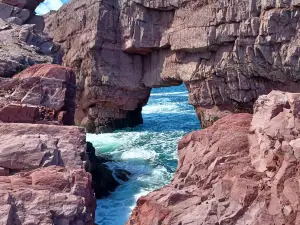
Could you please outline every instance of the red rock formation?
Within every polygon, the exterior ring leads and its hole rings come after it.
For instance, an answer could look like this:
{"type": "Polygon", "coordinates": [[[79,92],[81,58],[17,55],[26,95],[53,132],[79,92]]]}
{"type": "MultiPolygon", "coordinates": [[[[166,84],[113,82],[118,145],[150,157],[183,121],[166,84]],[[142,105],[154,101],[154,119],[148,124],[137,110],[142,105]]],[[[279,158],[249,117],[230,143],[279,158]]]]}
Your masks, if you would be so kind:
{"type": "Polygon", "coordinates": [[[0,167],[6,168],[15,171],[21,171],[39,168],[40,167],[46,167],[51,165],[64,166],[70,168],[84,168],[87,158],[85,155],[86,145],[86,141],[85,130],[82,128],[70,126],[40,125],[42,124],[30,124],[0,123],[0,135],[2,140],[0,142],[0,167]]]}
{"type": "Polygon", "coordinates": [[[21,173],[8,177],[0,177],[0,223],[4,225],[25,224],[79,224],[94,225],[94,219],[95,199],[91,187],[91,178],[90,174],[85,172],[81,169],[73,170],[61,167],[51,167],[35,170],[21,173]]]}
{"type": "Polygon", "coordinates": [[[18,7],[19,8],[23,8],[33,10],[35,10],[38,5],[42,2],[44,2],[44,0],[0,0],[0,2],[6,3],[6,4],[18,7]]]}
{"type": "Polygon", "coordinates": [[[0,78],[0,121],[4,122],[25,123],[45,123],[56,124],[73,125],[74,123],[75,102],[76,90],[75,82],[76,76],[72,69],[56,65],[42,64],[30,67],[19,74],[15,75],[12,79],[4,78],[0,78]]]}
{"type": "Polygon", "coordinates": [[[170,224],[195,224],[199,225],[220,224],[251,225],[300,224],[299,197],[299,146],[298,142],[300,133],[299,127],[300,119],[300,94],[296,94],[273,91],[269,95],[260,97],[255,104],[252,122],[250,114],[238,114],[226,116],[207,129],[188,134],[180,141],[178,146],[179,164],[172,183],[139,199],[135,208],[127,224],[141,225],[170,224]]]}
{"type": "Polygon", "coordinates": [[[218,121],[212,126],[204,130],[196,131],[186,135],[178,144],[178,153],[179,157],[178,168],[171,184],[163,188],[153,192],[139,199],[130,219],[127,224],[141,225],[168,224],[201,224],[206,225],[228,220],[228,224],[235,224],[230,222],[230,216],[237,214],[247,208],[257,196],[256,179],[260,179],[261,175],[255,171],[251,166],[249,154],[248,137],[248,132],[252,116],[248,114],[238,114],[224,117],[218,121]],[[249,184],[248,191],[245,195],[237,196],[245,191],[247,184],[249,184]]]}
{"type": "Polygon", "coordinates": [[[37,64],[30,67],[15,75],[14,74],[14,78],[21,78],[40,77],[53,78],[66,81],[67,82],[76,85],[76,75],[72,69],[70,68],[52,64],[37,64]]]}
{"type": "Polygon", "coordinates": [[[78,104],[76,118],[77,122],[93,129],[89,131],[102,130],[104,126],[113,128],[115,121],[123,121],[126,126],[126,120],[135,117],[147,100],[150,88],[171,85],[184,82],[189,90],[189,103],[195,106],[198,115],[203,125],[207,126],[217,119],[232,112],[252,112],[253,105],[258,96],[269,93],[273,89],[294,92],[299,91],[298,61],[299,23],[299,5],[297,1],[220,0],[216,1],[188,0],[184,1],[174,0],[165,1],[159,0],[127,0],[122,2],[107,0],[92,0],[86,1],[74,0],[57,12],[46,17],[46,29],[64,48],[64,64],[73,68],[78,72],[78,104]],[[139,110],[133,114],[129,114],[136,109],[139,110]]]}

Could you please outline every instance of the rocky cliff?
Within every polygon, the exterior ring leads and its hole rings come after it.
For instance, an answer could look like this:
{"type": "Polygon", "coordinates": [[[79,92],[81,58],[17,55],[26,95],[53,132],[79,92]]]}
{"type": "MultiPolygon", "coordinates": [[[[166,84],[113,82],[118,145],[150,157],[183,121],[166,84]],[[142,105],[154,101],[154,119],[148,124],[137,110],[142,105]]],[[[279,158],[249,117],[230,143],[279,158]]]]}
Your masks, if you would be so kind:
{"type": "Polygon", "coordinates": [[[199,131],[192,132],[181,139],[178,146],[179,164],[172,183],[139,199],[130,219],[127,224],[141,225],[170,224],[190,224],[205,225],[220,224],[251,225],[300,224],[299,199],[299,127],[299,109],[300,94],[293,94],[274,91],[267,95],[260,96],[255,104],[253,119],[251,114],[238,114],[225,116],[209,128],[199,131]]]}
{"type": "Polygon", "coordinates": [[[46,30],[64,49],[63,63],[77,70],[78,98],[76,117],[76,122],[85,126],[90,131],[100,131],[134,125],[142,122],[140,111],[147,101],[151,88],[178,84],[184,82],[189,92],[189,103],[194,106],[203,126],[207,126],[217,119],[231,112],[252,112],[252,106],[259,95],[268,93],[274,89],[293,92],[299,89],[299,45],[299,1],[235,0],[206,1],[174,0],[163,1],[137,0],[91,0],[85,1],[73,0],[56,13],[52,13],[46,16],[46,30]]]}
{"type": "Polygon", "coordinates": [[[41,1],[35,0],[0,0],[0,138],[0,224],[6,225],[27,224],[94,224],[94,217],[96,204],[95,197],[99,198],[107,195],[116,188],[119,184],[113,177],[112,173],[95,154],[90,152],[87,146],[84,128],[64,125],[74,125],[76,89],[76,75],[71,68],[50,64],[60,62],[60,47],[52,42],[52,38],[43,32],[44,26],[44,21],[43,17],[35,15],[34,10],[41,1]]]}
{"type": "Polygon", "coordinates": [[[42,16],[37,16],[34,11],[38,4],[43,1],[37,0],[0,0],[0,77],[10,77],[30,66],[39,63],[60,63],[61,61],[60,47],[52,42],[52,38],[43,32],[45,24],[42,16]]]}

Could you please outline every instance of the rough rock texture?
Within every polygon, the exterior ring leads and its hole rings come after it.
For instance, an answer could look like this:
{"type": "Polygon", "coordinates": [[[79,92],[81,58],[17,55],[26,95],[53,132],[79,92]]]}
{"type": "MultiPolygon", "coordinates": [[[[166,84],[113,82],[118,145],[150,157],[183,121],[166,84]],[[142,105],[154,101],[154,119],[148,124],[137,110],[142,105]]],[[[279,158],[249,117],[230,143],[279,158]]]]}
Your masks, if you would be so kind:
{"type": "Polygon", "coordinates": [[[44,64],[39,64],[31,67],[14,76],[13,79],[7,78],[0,78],[0,121],[4,122],[25,123],[46,123],[70,125],[74,125],[75,100],[76,96],[75,75],[72,69],[56,65],[44,64]]]}
{"type": "Polygon", "coordinates": [[[226,224],[239,224],[237,223],[232,223],[232,218],[237,219],[243,216],[243,212],[247,209],[256,198],[258,194],[258,183],[255,181],[261,179],[261,175],[255,171],[251,166],[249,154],[248,139],[248,132],[252,116],[248,114],[238,114],[233,116],[229,115],[219,120],[212,126],[204,130],[192,132],[181,139],[178,146],[179,164],[173,180],[171,184],[159,190],[153,192],[139,199],[130,219],[127,224],[137,225],[174,224],[194,224],[201,225],[226,224]]]}
{"type": "Polygon", "coordinates": [[[85,161],[88,160],[85,152],[86,148],[85,132],[83,128],[68,126],[45,125],[37,124],[24,124],[4,123],[0,123],[0,133],[1,137],[0,146],[0,167],[6,168],[15,171],[19,171],[30,170],[51,165],[64,166],[70,168],[84,168],[85,161]]]}
{"type": "Polygon", "coordinates": [[[0,0],[0,2],[2,2],[12,6],[16,6],[16,7],[24,9],[28,9],[32,11],[34,11],[41,2],[44,2],[44,0],[0,0]]]}
{"type": "Polygon", "coordinates": [[[130,219],[127,224],[141,225],[170,224],[191,224],[204,225],[223,224],[246,225],[284,225],[300,224],[299,197],[299,144],[300,132],[299,128],[300,116],[300,94],[286,93],[274,91],[269,94],[259,97],[255,104],[253,118],[251,123],[252,116],[248,114],[238,114],[226,116],[219,120],[212,126],[204,130],[196,131],[186,135],[179,143],[178,149],[179,159],[179,164],[172,183],[139,199],[130,219]]]}
{"type": "Polygon", "coordinates": [[[45,26],[43,17],[35,15],[34,10],[41,1],[37,0],[2,0],[0,3],[0,77],[10,77],[28,67],[37,63],[61,63],[61,55],[59,46],[53,43],[52,38],[42,32],[45,26]]]}
{"type": "Polygon", "coordinates": [[[7,177],[0,177],[0,225],[7,225],[31,224],[42,225],[51,225],[55,224],[60,225],[77,225],[79,224],[94,225],[94,218],[95,200],[91,186],[91,177],[89,173],[85,172],[81,169],[74,170],[61,167],[52,166],[43,169],[39,169],[7,177]]]}
{"type": "Polygon", "coordinates": [[[167,1],[157,0],[126,0],[122,1],[100,0],[90,0],[86,1],[74,0],[59,11],[46,16],[46,30],[63,46],[65,54],[63,60],[64,64],[77,70],[78,93],[77,122],[88,127],[90,131],[102,130],[103,126],[110,127],[127,124],[114,124],[114,121],[127,121],[140,113],[138,109],[134,115],[128,113],[142,107],[147,100],[151,87],[167,86],[184,82],[189,90],[189,102],[195,106],[198,115],[204,125],[208,126],[218,118],[233,112],[252,112],[252,106],[259,95],[268,93],[274,89],[293,92],[299,90],[299,20],[300,10],[298,1],[234,0],[205,1],[201,0],[171,0],[167,1]]]}

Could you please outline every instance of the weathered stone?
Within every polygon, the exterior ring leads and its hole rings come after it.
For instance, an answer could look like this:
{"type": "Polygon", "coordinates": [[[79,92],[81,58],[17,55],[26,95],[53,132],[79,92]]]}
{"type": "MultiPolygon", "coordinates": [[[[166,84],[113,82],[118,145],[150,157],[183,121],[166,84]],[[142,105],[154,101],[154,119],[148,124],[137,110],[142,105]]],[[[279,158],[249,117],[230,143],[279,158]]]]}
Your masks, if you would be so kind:
{"type": "Polygon", "coordinates": [[[56,65],[46,64],[39,64],[31,67],[14,76],[13,79],[5,78],[0,78],[0,121],[4,122],[25,123],[48,123],[53,124],[58,123],[66,125],[74,125],[75,99],[76,97],[75,74],[72,69],[56,65]],[[65,112],[63,114],[59,112],[65,112]]]}
{"type": "Polygon", "coordinates": [[[8,177],[0,177],[0,224],[10,225],[18,223],[23,224],[79,224],[94,225],[95,198],[91,186],[91,178],[90,174],[85,172],[81,169],[71,169],[53,166],[22,173],[8,177]]]}
{"type": "Polygon", "coordinates": [[[23,23],[22,19],[21,19],[18,17],[10,17],[6,19],[6,22],[10,24],[15,24],[21,26],[23,23]]]}
{"type": "Polygon", "coordinates": [[[76,85],[76,76],[74,72],[71,68],[61,66],[52,64],[38,64],[24,70],[21,72],[15,75],[14,78],[21,78],[40,77],[53,78],[65,81],[71,84],[76,85]]]}
{"type": "Polygon", "coordinates": [[[151,88],[178,84],[184,81],[189,91],[189,103],[194,106],[203,125],[209,125],[214,119],[232,112],[252,112],[252,106],[259,95],[268,93],[274,89],[293,92],[299,91],[299,36],[298,32],[300,10],[297,1],[250,1],[246,0],[214,1],[160,1],[127,0],[122,2],[106,0],[90,0],[85,2],[74,0],[56,13],[49,14],[46,18],[46,30],[64,49],[64,64],[76,69],[77,74],[78,94],[77,123],[94,127],[93,131],[100,130],[103,126],[114,128],[109,122],[129,119],[130,112],[145,105],[151,88]]]}
{"type": "MultiPolygon", "coordinates": [[[[260,202],[255,200],[259,197],[259,183],[257,180],[262,179],[262,175],[254,170],[251,166],[249,154],[248,137],[248,132],[252,116],[249,114],[237,114],[223,117],[212,126],[206,129],[189,133],[180,140],[178,144],[178,166],[172,183],[139,199],[135,208],[127,224],[141,225],[172,224],[193,224],[197,225],[218,224],[244,224],[240,220],[250,212],[252,207],[256,209],[260,202]]],[[[249,215],[249,222],[255,216],[249,215]]]]}
{"type": "Polygon", "coordinates": [[[4,106],[4,107],[0,109],[0,121],[6,123],[35,123],[35,122],[40,120],[39,106],[26,105],[18,104],[9,104],[4,106]]]}
{"type": "Polygon", "coordinates": [[[67,126],[46,125],[38,124],[32,124],[0,123],[0,132],[1,136],[0,145],[0,167],[6,168],[17,171],[33,169],[52,165],[63,166],[70,168],[84,168],[85,160],[87,160],[85,156],[86,145],[85,138],[85,132],[83,128],[67,126]]]}
{"type": "Polygon", "coordinates": [[[14,6],[21,8],[29,9],[33,11],[34,11],[39,4],[45,0],[1,0],[0,2],[2,2],[9,5],[14,6]]]}
{"type": "Polygon", "coordinates": [[[300,164],[299,153],[300,94],[274,91],[267,95],[260,96],[254,106],[254,114],[251,122],[251,114],[237,114],[225,116],[206,129],[188,134],[180,140],[178,146],[179,164],[173,180],[170,184],[139,199],[128,223],[137,225],[174,224],[233,224],[240,225],[247,224],[251,225],[264,224],[270,225],[277,224],[297,224],[299,220],[299,175],[298,168],[300,164]]]}

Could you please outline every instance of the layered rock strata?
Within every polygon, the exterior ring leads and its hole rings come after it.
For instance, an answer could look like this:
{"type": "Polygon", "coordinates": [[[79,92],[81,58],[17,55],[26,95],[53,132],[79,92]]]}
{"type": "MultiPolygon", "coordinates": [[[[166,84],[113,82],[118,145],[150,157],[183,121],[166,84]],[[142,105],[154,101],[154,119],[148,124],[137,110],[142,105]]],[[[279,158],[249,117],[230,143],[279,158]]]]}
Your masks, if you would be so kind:
{"type": "Polygon", "coordinates": [[[127,224],[143,225],[152,224],[204,224],[222,224],[251,225],[296,224],[300,223],[299,201],[299,173],[298,169],[300,161],[298,151],[299,130],[300,94],[296,94],[274,91],[267,95],[260,96],[255,104],[253,117],[248,114],[236,114],[223,117],[212,126],[204,130],[192,132],[181,139],[178,146],[179,164],[172,183],[139,199],[130,219],[127,224]]]}
{"type": "Polygon", "coordinates": [[[85,163],[89,163],[86,153],[86,140],[85,129],[71,126],[42,125],[38,124],[12,123],[0,123],[0,135],[2,140],[0,142],[0,167],[10,170],[10,174],[21,171],[25,171],[53,165],[66,167],[76,169],[85,168],[85,163]]]}
{"type": "Polygon", "coordinates": [[[55,124],[74,125],[75,100],[76,94],[75,73],[69,68],[56,65],[44,64],[40,64],[29,68],[11,78],[0,78],[0,121],[4,122],[25,123],[46,123],[55,124]]]}
{"type": "Polygon", "coordinates": [[[92,187],[92,176],[84,169],[91,164],[86,153],[86,137],[84,128],[69,126],[61,126],[74,124],[75,99],[76,88],[75,83],[75,75],[72,69],[56,65],[44,64],[33,66],[12,78],[0,78],[0,191],[0,223],[4,225],[31,224],[94,224],[95,196],[92,187]]]}
{"type": "Polygon", "coordinates": [[[169,1],[127,0],[123,1],[99,0],[80,1],[74,0],[55,13],[46,16],[46,29],[64,49],[63,64],[75,69],[78,75],[78,102],[76,118],[77,123],[84,125],[91,131],[100,131],[106,128],[113,128],[140,123],[140,109],[146,103],[149,96],[150,88],[173,85],[184,81],[189,91],[189,103],[193,105],[203,125],[208,126],[221,117],[233,112],[252,112],[252,106],[259,95],[268,93],[274,89],[293,92],[298,90],[299,52],[299,3],[295,1],[258,1],[254,0],[188,1],[177,0],[169,1]]]}

